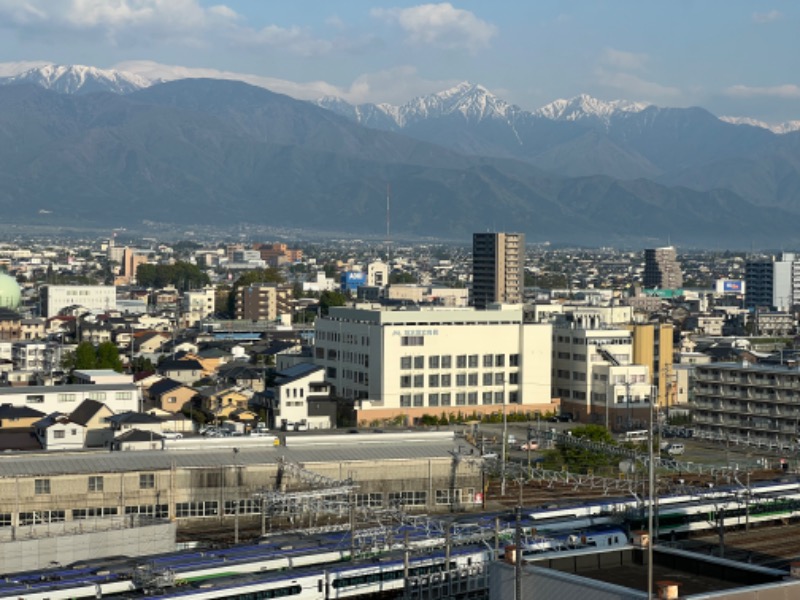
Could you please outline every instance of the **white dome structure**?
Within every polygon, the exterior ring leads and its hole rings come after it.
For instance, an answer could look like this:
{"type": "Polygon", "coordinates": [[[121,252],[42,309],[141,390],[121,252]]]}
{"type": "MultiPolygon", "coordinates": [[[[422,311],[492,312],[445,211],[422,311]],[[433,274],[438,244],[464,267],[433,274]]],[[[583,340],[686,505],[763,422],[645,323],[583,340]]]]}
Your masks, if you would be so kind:
{"type": "Polygon", "coordinates": [[[0,308],[5,308],[15,310],[19,307],[21,299],[21,293],[20,286],[14,278],[4,273],[0,273],[0,308]]]}

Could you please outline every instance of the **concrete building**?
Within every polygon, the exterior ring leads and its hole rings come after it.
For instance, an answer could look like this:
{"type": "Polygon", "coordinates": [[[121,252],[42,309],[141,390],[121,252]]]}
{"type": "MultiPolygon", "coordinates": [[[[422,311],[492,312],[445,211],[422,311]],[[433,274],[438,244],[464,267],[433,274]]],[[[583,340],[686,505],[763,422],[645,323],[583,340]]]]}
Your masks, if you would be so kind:
{"type": "Polygon", "coordinates": [[[369,263],[367,267],[367,286],[385,287],[389,282],[389,266],[380,260],[369,263]]]}
{"type": "Polygon", "coordinates": [[[184,327],[193,327],[199,322],[213,315],[215,311],[215,287],[209,286],[199,290],[189,290],[184,293],[181,300],[181,319],[184,327]]]}
{"type": "Polygon", "coordinates": [[[664,247],[645,250],[645,265],[643,277],[643,284],[645,288],[652,289],[656,288],[665,289],[680,289],[683,285],[683,278],[680,265],[677,260],[676,249],[672,246],[664,247]]]}
{"type": "Polygon", "coordinates": [[[745,363],[715,363],[695,366],[694,373],[695,381],[694,396],[690,403],[693,408],[693,425],[698,436],[724,441],[780,448],[795,448],[800,418],[800,371],[795,367],[753,365],[745,363]]]}
{"type": "Polygon", "coordinates": [[[794,304],[800,303],[800,262],[795,253],[784,252],[778,257],[753,257],[748,259],[745,264],[745,305],[749,308],[765,308],[780,311],[789,311],[794,304]]]}
{"type": "Polygon", "coordinates": [[[676,404],[676,396],[675,377],[673,372],[674,356],[674,348],[673,344],[674,326],[670,323],[652,323],[628,326],[633,335],[633,363],[649,367],[652,381],[658,387],[658,407],[663,408],[676,404]]]}
{"type": "Polygon", "coordinates": [[[492,303],[518,304],[523,302],[525,254],[525,235],[520,233],[474,233],[473,238],[473,276],[471,296],[473,306],[482,310],[492,303]]]}
{"type": "Polygon", "coordinates": [[[134,383],[104,385],[100,384],[55,386],[29,386],[4,388],[0,386],[0,404],[11,404],[15,406],[27,406],[47,414],[58,412],[69,413],[81,404],[85,400],[89,399],[104,403],[114,412],[134,411],[138,409],[140,405],[138,388],[134,383]]]}
{"type": "Polygon", "coordinates": [[[601,424],[614,431],[639,428],[649,422],[649,411],[653,394],[650,365],[635,364],[633,333],[627,329],[604,327],[597,320],[585,315],[580,320],[558,320],[553,329],[553,395],[561,398],[561,410],[572,414],[573,418],[583,421],[601,424]]]}
{"type": "Polygon", "coordinates": [[[236,320],[268,321],[273,321],[283,314],[291,314],[292,310],[291,306],[292,288],[276,283],[259,283],[237,289],[235,303],[236,320]]]}
{"type": "Polygon", "coordinates": [[[326,379],[334,386],[336,395],[355,400],[359,420],[391,418],[401,415],[411,418],[444,413],[496,413],[505,403],[515,410],[553,411],[550,393],[551,347],[551,324],[524,323],[522,309],[495,305],[487,310],[434,308],[372,309],[332,307],[328,316],[319,318],[315,323],[316,343],[313,362],[326,368],[326,379]]]}
{"type": "Polygon", "coordinates": [[[116,310],[116,288],[111,286],[53,285],[46,285],[41,288],[40,295],[42,317],[49,318],[55,316],[63,309],[73,306],[80,306],[88,309],[93,312],[104,312],[116,310]]]}

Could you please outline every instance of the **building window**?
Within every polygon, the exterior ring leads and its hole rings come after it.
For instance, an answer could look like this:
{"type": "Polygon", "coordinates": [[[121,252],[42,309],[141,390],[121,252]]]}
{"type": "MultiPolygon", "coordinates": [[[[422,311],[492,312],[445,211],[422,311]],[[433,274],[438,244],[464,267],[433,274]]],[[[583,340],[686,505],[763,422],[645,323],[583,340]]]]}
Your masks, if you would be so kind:
{"type": "Polygon", "coordinates": [[[424,395],[420,393],[418,393],[413,395],[413,405],[416,407],[420,407],[424,406],[424,395]]]}
{"type": "Polygon", "coordinates": [[[64,522],[66,514],[64,510],[43,510],[45,511],[25,512],[19,513],[19,525],[23,526],[59,522],[64,522]]]}
{"type": "Polygon", "coordinates": [[[519,383],[519,374],[516,372],[509,374],[509,383],[513,385],[515,385],[519,383]]]}
{"type": "Polygon", "coordinates": [[[424,336],[403,336],[401,339],[401,346],[424,346],[424,336]]]}
{"type": "Polygon", "coordinates": [[[466,405],[466,395],[464,392],[460,392],[456,394],[456,405],[461,406],[466,405]]]}
{"type": "Polygon", "coordinates": [[[439,382],[440,378],[438,374],[431,374],[433,375],[429,375],[428,382],[429,387],[439,387],[439,382]]]}
{"type": "Polygon", "coordinates": [[[155,489],[155,474],[151,473],[142,473],[139,477],[139,489],[155,489]]]}
{"type": "Polygon", "coordinates": [[[411,395],[409,394],[404,394],[400,395],[400,406],[403,407],[410,407],[411,405],[411,395]]]}
{"type": "Polygon", "coordinates": [[[46,495],[51,493],[51,484],[50,479],[35,479],[34,483],[35,485],[34,490],[36,495],[46,495]]]}
{"type": "Polygon", "coordinates": [[[456,367],[460,369],[466,368],[467,364],[467,356],[465,355],[458,355],[457,358],[456,363],[456,367]]]}
{"type": "Polygon", "coordinates": [[[411,376],[409,375],[404,375],[400,377],[400,387],[403,388],[410,388],[411,386],[411,376]]]}
{"type": "Polygon", "coordinates": [[[495,373],[495,382],[494,380],[495,385],[503,385],[505,380],[504,378],[504,374],[502,373],[495,373]]]}
{"type": "Polygon", "coordinates": [[[27,396],[26,397],[26,403],[29,404],[40,404],[44,403],[44,395],[29,395],[27,396]]]}
{"type": "Polygon", "coordinates": [[[451,393],[442,393],[440,399],[441,397],[441,406],[450,406],[451,404],[451,393]]]}
{"type": "Polygon", "coordinates": [[[491,405],[492,403],[492,399],[493,395],[491,391],[486,391],[482,393],[482,403],[485,405],[491,405]]]}
{"type": "Polygon", "coordinates": [[[504,392],[500,391],[494,393],[495,399],[495,404],[503,404],[504,402],[504,392]]]}
{"type": "Polygon", "coordinates": [[[478,368],[479,359],[479,355],[469,355],[468,360],[468,364],[469,368],[478,368]]]}
{"type": "Polygon", "coordinates": [[[424,356],[415,356],[414,359],[414,368],[417,369],[423,369],[424,367],[424,356]]]}
{"type": "Polygon", "coordinates": [[[486,368],[491,368],[493,365],[493,355],[491,354],[487,354],[483,355],[483,367],[486,368]]]}
{"type": "Polygon", "coordinates": [[[413,387],[418,388],[424,387],[424,375],[420,374],[418,375],[414,375],[413,382],[413,387]]]}
{"type": "Polygon", "coordinates": [[[468,404],[471,405],[477,405],[478,396],[477,392],[473,391],[468,393],[468,404]]]}
{"type": "Polygon", "coordinates": [[[363,507],[372,507],[374,508],[383,506],[383,493],[364,493],[362,494],[355,494],[354,497],[356,506],[363,507]]]}
{"type": "Polygon", "coordinates": [[[54,439],[64,439],[65,437],[65,431],[63,430],[55,430],[54,432],[53,430],[53,435],[54,439]]]}
{"type": "Polygon", "coordinates": [[[520,362],[519,357],[520,359],[520,354],[512,354],[510,355],[509,356],[509,365],[512,367],[519,367],[520,362]]]}
{"type": "Polygon", "coordinates": [[[117,392],[115,393],[116,397],[116,400],[121,401],[128,400],[132,400],[133,396],[132,392],[127,391],[129,392],[117,392]]]}
{"type": "Polygon", "coordinates": [[[428,361],[428,365],[430,369],[438,369],[439,367],[440,362],[438,354],[433,356],[429,356],[428,361]]]}
{"type": "Polygon", "coordinates": [[[125,506],[125,515],[131,514],[160,518],[166,518],[168,515],[168,505],[164,504],[155,505],[151,504],[145,505],[133,505],[125,506]]]}
{"type": "Polygon", "coordinates": [[[412,357],[408,356],[403,356],[400,360],[400,368],[403,369],[411,369],[412,363],[412,357]]]}
{"type": "Polygon", "coordinates": [[[450,387],[452,383],[452,379],[450,374],[443,374],[441,377],[441,383],[442,387],[450,387]]]}
{"type": "Polygon", "coordinates": [[[76,401],[76,394],[72,393],[59,393],[57,396],[58,402],[72,402],[76,401]]]}
{"type": "Polygon", "coordinates": [[[102,476],[90,476],[88,479],[88,492],[102,492],[104,487],[104,481],[102,476]]]}
{"type": "Polygon", "coordinates": [[[466,378],[466,374],[460,373],[456,375],[456,386],[458,387],[462,387],[466,386],[467,379],[466,378]]]}
{"type": "Polygon", "coordinates": [[[504,367],[505,365],[505,355],[501,354],[497,354],[496,356],[495,354],[495,366],[498,367],[504,367]]]}
{"type": "Polygon", "coordinates": [[[12,524],[12,514],[10,513],[0,513],[0,527],[10,527],[12,524]]]}
{"type": "Polygon", "coordinates": [[[403,491],[399,492],[389,492],[389,506],[424,506],[427,502],[427,492],[423,491],[403,491]]]}
{"type": "Polygon", "coordinates": [[[106,393],[104,392],[89,392],[87,395],[89,399],[97,401],[105,401],[106,399],[106,393]]]}
{"type": "Polygon", "coordinates": [[[471,386],[477,386],[478,384],[478,373],[469,373],[468,376],[468,385],[471,386]]]}
{"type": "Polygon", "coordinates": [[[452,357],[449,355],[443,355],[441,358],[441,367],[444,369],[450,369],[452,366],[452,357]]]}
{"type": "Polygon", "coordinates": [[[428,398],[428,402],[429,406],[438,406],[439,404],[439,394],[437,393],[432,393],[434,394],[429,394],[428,398]]]}
{"type": "Polygon", "coordinates": [[[80,520],[95,517],[111,516],[119,514],[117,507],[93,507],[95,508],[75,509],[72,510],[72,516],[73,520],[80,520]]]}
{"type": "Polygon", "coordinates": [[[176,503],[175,508],[177,518],[204,517],[217,516],[218,512],[218,503],[215,501],[208,501],[204,502],[194,502],[176,503]]]}
{"type": "Polygon", "coordinates": [[[485,374],[484,372],[482,379],[484,387],[485,386],[493,385],[492,384],[493,380],[493,374],[490,372],[486,372],[485,374]]]}
{"type": "MultiPolygon", "coordinates": [[[[511,391],[509,394],[509,402],[512,403],[519,403],[519,395],[517,391],[511,391]]],[[[582,392],[584,399],[585,397],[585,392],[582,392]]]]}

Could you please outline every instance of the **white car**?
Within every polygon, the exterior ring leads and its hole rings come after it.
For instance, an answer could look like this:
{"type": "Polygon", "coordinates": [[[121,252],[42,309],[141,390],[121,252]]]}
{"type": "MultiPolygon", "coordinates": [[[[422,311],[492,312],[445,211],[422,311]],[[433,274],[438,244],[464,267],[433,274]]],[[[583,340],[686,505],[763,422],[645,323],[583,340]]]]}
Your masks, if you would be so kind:
{"type": "Polygon", "coordinates": [[[183,438],[182,434],[178,432],[168,431],[164,431],[160,434],[166,439],[169,440],[179,440],[183,438]]]}

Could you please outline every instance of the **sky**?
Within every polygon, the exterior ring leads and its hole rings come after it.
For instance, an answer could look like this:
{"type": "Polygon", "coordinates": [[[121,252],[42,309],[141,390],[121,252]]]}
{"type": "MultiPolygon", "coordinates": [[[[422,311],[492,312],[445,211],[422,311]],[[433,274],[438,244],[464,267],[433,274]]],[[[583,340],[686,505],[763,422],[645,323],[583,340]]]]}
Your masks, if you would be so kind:
{"type": "Polygon", "coordinates": [[[378,102],[401,104],[417,96],[440,91],[464,80],[483,85],[496,95],[529,111],[553,101],[585,93],[605,101],[620,99],[674,107],[701,106],[720,116],[752,117],[772,124],[800,119],[800,4],[794,0],[524,0],[472,0],[426,3],[391,0],[0,0],[0,76],[40,62],[123,69],[149,77],[222,76],[240,78],[304,100],[333,94],[353,103],[378,102]]]}

